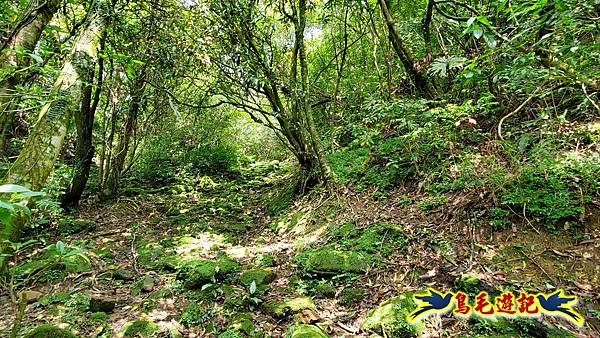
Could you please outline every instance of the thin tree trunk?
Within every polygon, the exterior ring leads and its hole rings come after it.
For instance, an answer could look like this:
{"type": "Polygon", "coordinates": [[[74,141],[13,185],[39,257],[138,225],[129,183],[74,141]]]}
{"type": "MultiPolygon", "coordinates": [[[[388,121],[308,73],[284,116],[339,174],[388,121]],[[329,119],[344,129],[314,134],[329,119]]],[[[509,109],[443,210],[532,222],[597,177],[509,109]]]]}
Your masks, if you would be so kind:
{"type": "Polygon", "coordinates": [[[300,66],[302,94],[302,110],[304,113],[310,137],[311,144],[321,170],[321,179],[325,182],[332,178],[333,173],[328,163],[325,158],[324,152],[319,142],[314,120],[309,101],[309,93],[310,89],[308,79],[308,68],[306,58],[306,53],[304,41],[304,32],[306,24],[306,0],[299,0],[299,8],[296,37],[299,48],[298,49],[298,54],[300,66]]]}
{"type": "Polygon", "coordinates": [[[0,82],[0,154],[3,154],[10,140],[10,132],[14,120],[15,112],[9,111],[16,86],[20,84],[23,80],[20,72],[15,72],[28,66],[30,62],[30,57],[21,57],[14,51],[18,50],[33,51],[39,40],[43,30],[59,8],[60,0],[31,0],[24,15],[18,22],[0,48],[0,51],[6,49],[10,50],[0,54],[0,67],[2,67],[5,73],[12,74],[8,76],[0,82]]]}
{"type": "MultiPolygon", "coordinates": [[[[73,176],[69,189],[62,198],[62,204],[63,208],[70,208],[78,205],[86,185],[89,177],[89,173],[95,150],[93,144],[93,130],[94,118],[100,98],[103,81],[104,61],[102,57],[98,61],[98,78],[92,102],[92,83],[94,75],[94,67],[91,66],[82,92],[81,108],[75,114],[75,122],[77,129],[77,136],[74,165],[73,176]]],[[[101,42],[100,50],[104,49],[104,36],[101,42]]]]}
{"type": "Polygon", "coordinates": [[[67,132],[68,125],[71,114],[70,106],[72,101],[76,99],[79,88],[78,81],[85,69],[85,64],[89,65],[96,61],[96,47],[99,39],[99,35],[106,24],[101,13],[95,13],[89,19],[84,29],[74,44],[72,52],[65,62],[60,75],[55,82],[53,92],[57,95],[57,99],[53,100],[42,107],[37,120],[18,158],[8,171],[5,179],[6,183],[20,184],[35,190],[39,190],[52,171],[67,132]]]}
{"type": "Polygon", "coordinates": [[[395,24],[388,7],[386,0],[378,0],[382,14],[386,22],[390,41],[396,53],[403,65],[409,77],[418,91],[432,97],[436,95],[437,91],[433,84],[425,74],[415,68],[415,61],[411,51],[405,46],[395,29],[395,24]]]}
{"type": "Polygon", "coordinates": [[[140,108],[141,100],[145,89],[146,69],[144,66],[137,78],[133,88],[123,136],[120,139],[111,163],[111,170],[107,182],[107,187],[111,195],[116,195],[118,192],[127,154],[129,150],[131,139],[134,134],[137,124],[137,120],[140,108]]]}

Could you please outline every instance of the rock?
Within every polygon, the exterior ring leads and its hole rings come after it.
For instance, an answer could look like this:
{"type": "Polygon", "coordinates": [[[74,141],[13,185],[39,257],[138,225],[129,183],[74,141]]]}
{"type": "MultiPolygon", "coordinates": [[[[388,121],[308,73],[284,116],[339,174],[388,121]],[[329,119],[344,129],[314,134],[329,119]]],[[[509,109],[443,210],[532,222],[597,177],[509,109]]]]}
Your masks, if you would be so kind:
{"type": "Polygon", "coordinates": [[[363,289],[357,288],[347,288],[342,291],[341,295],[340,304],[345,305],[350,305],[359,302],[364,296],[365,292],[363,289]]]}
{"type": "Polygon", "coordinates": [[[291,338],[328,338],[329,336],[322,330],[318,326],[312,325],[300,324],[295,326],[293,330],[289,336],[291,338]]]}
{"type": "Polygon", "coordinates": [[[365,253],[353,251],[344,251],[328,249],[318,249],[316,250],[307,252],[299,256],[300,263],[306,271],[319,274],[333,275],[350,272],[357,273],[364,273],[371,265],[375,261],[371,255],[365,253]]]}
{"type": "Polygon", "coordinates": [[[156,324],[145,320],[139,320],[132,322],[125,325],[125,329],[122,337],[152,337],[154,333],[158,331],[160,327],[156,324]]]}
{"type": "Polygon", "coordinates": [[[70,331],[66,329],[62,329],[56,326],[49,324],[44,324],[35,328],[27,333],[22,337],[27,338],[75,338],[76,336],[70,331]]]}
{"type": "Polygon", "coordinates": [[[414,324],[409,323],[406,316],[417,307],[412,298],[412,293],[404,293],[383,302],[376,308],[368,312],[366,317],[361,326],[363,330],[369,331],[373,331],[377,333],[383,334],[382,329],[385,329],[385,334],[391,337],[413,337],[419,335],[424,330],[425,326],[423,322],[418,322],[414,324]]]}
{"type": "Polygon", "coordinates": [[[166,256],[160,259],[157,264],[156,263],[157,268],[167,271],[176,271],[178,267],[181,262],[181,258],[180,257],[176,255],[171,255],[173,256],[166,256]]]}
{"type": "Polygon", "coordinates": [[[283,317],[290,313],[295,313],[307,309],[314,311],[316,311],[316,307],[313,302],[309,297],[299,297],[291,299],[281,302],[268,302],[264,303],[263,307],[266,312],[270,315],[277,318],[283,317]]]}
{"type": "Polygon", "coordinates": [[[37,291],[31,290],[26,290],[21,293],[21,297],[22,299],[24,298],[28,304],[32,303],[40,299],[43,295],[43,293],[37,291]]]}
{"type": "Polygon", "coordinates": [[[122,269],[118,269],[113,272],[113,279],[118,280],[129,281],[134,279],[135,275],[133,272],[126,270],[122,269]]]}
{"type": "Polygon", "coordinates": [[[201,288],[204,284],[211,283],[215,280],[221,280],[230,275],[239,271],[239,265],[236,261],[226,258],[215,260],[208,260],[196,259],[183,262],[177,275],[177,279],[183,281],[184,288],[193,289],[201,288]]]}
{"type": "Polygon", "coordinates": [[[274,269],[255,269],[246,271],[240,275],[239,279],[241,283],[247,287],[251,285],[252,281],[258,286],[271,283],[276,278],[276,274],[274,269]]]}
{"type": "Polygon", "coordinates": [[[102,297],[103,296],[92,296],[90,300],[89,306],[88,310],[93,313],[97,312],[112,313],[114,310],[117,303],[115,299],[102,297]]]}
{"type": "Polygon", "coordinates": [[[155,285],[155,278],[150,275],[146,275],[143,280],[142,288],[141,288],[143,291],[150,292],[152,291],[155,285]]]}
{"type": "Polygon", "coordinates": [[[317,284],[314,289],[314,294],[316,298],[329,298],[334,296],[335,294],[335,290],[332,285],[328,283],[323,283],[325,284],[317,284]]]}
{"type": "Polygon", "coordinates": [[[254,326],[252,320],[252,314],[250,313],[241,313],[236,317],[232,323],[229,328],[237,331],[242,332],[247,335],[251,337],[254,332],[254,326]]]}

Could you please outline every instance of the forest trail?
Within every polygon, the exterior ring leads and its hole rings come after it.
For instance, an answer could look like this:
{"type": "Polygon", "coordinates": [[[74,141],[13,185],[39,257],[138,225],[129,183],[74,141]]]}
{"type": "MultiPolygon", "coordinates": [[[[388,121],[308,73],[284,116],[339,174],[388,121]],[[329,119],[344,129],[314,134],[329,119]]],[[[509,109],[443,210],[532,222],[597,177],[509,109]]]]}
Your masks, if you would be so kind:
{"type": "MultiPolygon", "coordinates": [[[[81,209],[75,218],[91,221],[95,226],[94,231],[70,235],[63,239],[66,244],[85,248],[94,268],[90,272],[71,273],[63,282],[38,282],[31,290],[41,291],[40,298],[27,309],[25,323],[47,320],[75,321],[80,335],[120,336],[138,320],[155,324],[160,331],[171,332],[171,336],[202,337],[233,328],[243,329],[249,337],[260,332],[273,337],[283,337],[293,323],[318,324],[334,337],[369,336],[361,327],[369,310],[394,295],[420,290],[428,286],[472,288],[490,290],[512,286],[525,287],[548,282],[544,274],[559,275],[561,286],[582,297],[591,296],[594,285],[598,285],[598,250],[588,243],[573,247],[539,243],[531,237],[529,245],[509,231],[501,236],[474,230],[475,246],[469,237],[457,235],[460,228],[447,209],[424,212],[404,202],[400,190],[382,202],[372,198],[372,194],[352,192],[346,189],[330,193],[316,191],[296,202],[287,213],[272,213],[268,209],[281,198],[281,188],[290,177],[279,176],[276,169],[268,168],[270,175],[262,176],[250,171],[238,178],[199,178],[189,186],[179,185],[147,191],[126,191],[124,196],[109,204],[95,203],[81,209]],[[300,264],[302,252],[332,245],[340,249],[363,250],[381,258],[380,262],[357,274],[341,272],[335,275],[316,275],[304,271],[300,264]],[[224,259],[237,261],[233,274],[220,275],[218,269],[208,281],[190,287],[180,267],[191,261],[220,262],[224,259]],[[403,236],[391,242],[372,233],[372,238],[341,232],[348,222],[366,230],[385,223],[401,225],[403,236]],[[85,311],[99,311],[106,306],[109,317],[102,321],[90,314],[82,316],[85,311]],[[258,276],[259,283],[249,284],[244,276],[258,276]],[[295,305],[281,307],[287,300],[295,305]]],[[[422,335],[434,336],[443,330],[458,333],[470,331],[468,322],[445,318],[428,320],[422,335]]],[[[12,315],[2,315],[2,327],[9,327],[12,315]]],[[[567,323],[549,319],[555,325],[572,329],[567,323]]],[[[1,313],[12,314],[7,301],[1,313]]],[[[494,325],[479,330],[494,332],[494,325]]],[[[580,331],[583,337],[593,334],[580,331]]]]}

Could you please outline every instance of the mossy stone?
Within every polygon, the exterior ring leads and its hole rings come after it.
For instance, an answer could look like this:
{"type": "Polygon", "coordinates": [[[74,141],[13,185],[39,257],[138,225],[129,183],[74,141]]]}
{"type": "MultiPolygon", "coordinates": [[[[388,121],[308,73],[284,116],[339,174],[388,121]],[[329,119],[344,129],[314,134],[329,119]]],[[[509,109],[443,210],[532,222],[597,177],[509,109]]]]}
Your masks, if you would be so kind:
{"type": "Polygon", "coordinates": [[[292,332],[287,336],[290,338],[328,338],[329,336],[322,330],[318,327],[314,325],[309,325],[301,324],[295,326],[292,332]]]}
{"type": "Polygon", "coordinates": [[[250,286],[253,280],[257,286],[270,283],[276,278],[276,274],[274,269],[254,269],[246,271],[240,275],[239,279],[241,284],[246,286],[250,286]]]}
{"type": "Polygon", "coordinates": [[[330,284],[327,283],[323,284],[319,284],[315,286],[314,291],[314,296],[317,298],[329,298],[334,296],[335,294],[335,290],[333,286],[330,284]]]}
{"type": "Polygon", "coordinates": [[[213,280],[221,280],[230,275],[239,271],[239,265],[236,261],[226,258],[215,260],[205,260],[199,259],[187,261],[182,264],[177,276],[177,280],[182,280],[185,287],[189,289],[195,289],[200,288],[205,284],[213,282],[213,280]]]}
{"type": "Polygon", "coordinates": [[[316,307],[314,303],[311,298],[307,297],[299,297],[280,302],[268,302],[263,305],[264,310],[270,315],[277,318],[282,317],[290,313],[295,313],[307,309],[311,310],[316,311],[316,307]]]}
{"type": "Polygon", "coordinates": [[[412,325],[407,319],[407,315],[417,307],[413,300],[412,293],[404,293],[383,302],[376,308],[369,311],[361,326],[363,330],[371,331],[382,334],[382,327],[388,336],[401,337],[413,337],[418,335],[424,330],[424,326],[423,322],[418,322],[412,325]]]}
{"type": "Polygon", "coordinates": [[[76,336],[70,331],[66,329],[62,329],[54,325],[48,324],[43,324],[33,329],[26,334],[25,334],[24,338],[75,338],[76,336]]]}
{"type": "Polygon", "coordinates": [[[340,302],[343,305],[350,305],[358,302],[364,297],[365,293],[366,292],[362,289],[358,288],[347,288],[342,291],[340,302]]]}
{"type": "Polygon", "coordinates": [[[123,337],[149,337],[159,330],[159,326],[157,324],[144,320],[137,320],[127,325],[123,335],[123,337]]]}
{"type": "Polygon", "coordinates": [[[254,332],[254,327],[252,319],[253,318],[251,313],[241,313],[236,317],[232,323],[229,328],[230,329],[237,331],[242,332],[249,336],[253,334],[254,332]]]}
{"type": "Polygon", "coordinates": [[[58,230],[61,235],[69,235],[79,233],[81,232],[94,230],[96,228],[96,224],[91,221],[80,219],[65,218],[58,221],[58,230]]]}
{"type": "Polygon", "coordinates": [[[353,251],[344,251],[329,249],[317,249],[300,255],[300,261],[305,270],[313,273],[331,275],[346,273],[364,273],[371,265],[375,261],[371,255],[365,253],[353,251]]]}

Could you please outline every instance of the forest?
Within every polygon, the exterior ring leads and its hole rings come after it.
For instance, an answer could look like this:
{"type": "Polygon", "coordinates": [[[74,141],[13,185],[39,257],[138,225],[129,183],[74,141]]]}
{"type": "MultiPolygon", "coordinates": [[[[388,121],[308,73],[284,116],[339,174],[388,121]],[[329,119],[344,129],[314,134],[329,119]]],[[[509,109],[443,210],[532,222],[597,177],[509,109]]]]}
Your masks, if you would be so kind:
{"type": "Polygon", "coordinates": [[[600,337],[600,0],[0,0],[0,337],[124,337],[307,338],[346,337],[600,337]]]}

